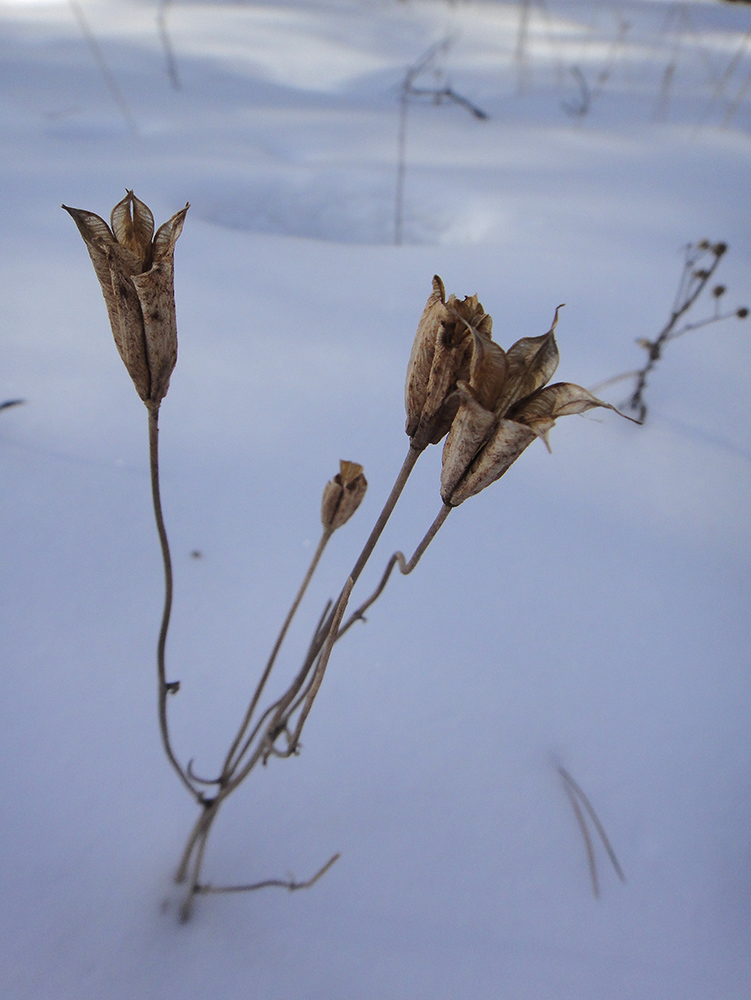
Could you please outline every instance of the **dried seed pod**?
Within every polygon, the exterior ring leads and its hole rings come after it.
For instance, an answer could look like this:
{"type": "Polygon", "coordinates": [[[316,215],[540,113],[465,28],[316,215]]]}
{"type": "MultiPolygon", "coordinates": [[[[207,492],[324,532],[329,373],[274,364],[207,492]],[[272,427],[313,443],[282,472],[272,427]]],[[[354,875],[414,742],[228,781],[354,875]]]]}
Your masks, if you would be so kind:
{"type": "Polygon", "coordinates": [[[442,499],[450,506],[457,506],[500,478],[535,438],[540,437],[549,448],[547,435],[558,417],[583,412],[594,407],[616,408],[598,399],[582,387],[565,382],[545,387],[557,367],[559,355],[554,335],[560,307],[558,307],[550,332],[540,337],[524,338],[516,342],[505,354],[505,368],[496,361],[490,374],[482,360],[472,366],[472,374],[468,383],[460,383],[458,394],[460,398],[459,407],[444,445],[441,490],[442,499]]]}
{"type": "Polygon", "coordinates": [[[325,486],[322,499],[321,518],[324,529],[332,532],[345,524],[358,508],[364,497],[367,487],[367,482],[363,474],[363,467],[357,463],[340,460],[340,471],[325,486]]]}
{"type": "Polygon", "coordinates": [[[175,244],[181,232],[189,205],[177,213],[154,234],[154,217],[146,205],[130,191],[112,210],[110,227],[95,213],[63,206],[73,218],[85,242],[102,289],[116,346],[141,398],[149,408],[157,408],[166,394],[177,357],[177,334],[175,309],[173,264],[175,244]]]}
{"type": "Polygon", "coordinates": [[[476,339],[490,341],[492,320],[484,311],[476,296],[469,296],[460,302],[453,294],[447,301],[442,280],[436,275],[433,279],[433,289],[419,322],[407,370],[405,390],[406,428],[413,449],[421,451],[432,443],[437,443],[448,432],[460,401],[455,394],[458,382],[468,378],[476,339]]]}

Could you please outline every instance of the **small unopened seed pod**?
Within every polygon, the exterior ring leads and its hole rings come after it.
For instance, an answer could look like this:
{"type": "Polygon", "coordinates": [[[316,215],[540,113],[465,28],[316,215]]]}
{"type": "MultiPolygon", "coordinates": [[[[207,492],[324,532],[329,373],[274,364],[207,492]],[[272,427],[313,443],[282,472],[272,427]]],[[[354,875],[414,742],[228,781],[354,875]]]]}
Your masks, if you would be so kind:
{"type": "Polygon", "coordinates": [[[363,474],[363,467],[357,463],[340,460],[340,472],[325,486],[322,499],[321,518],[324,529],[332,532],[345,524],[358,508],[364,497],[367,487],[367,482],[363,474]]]}

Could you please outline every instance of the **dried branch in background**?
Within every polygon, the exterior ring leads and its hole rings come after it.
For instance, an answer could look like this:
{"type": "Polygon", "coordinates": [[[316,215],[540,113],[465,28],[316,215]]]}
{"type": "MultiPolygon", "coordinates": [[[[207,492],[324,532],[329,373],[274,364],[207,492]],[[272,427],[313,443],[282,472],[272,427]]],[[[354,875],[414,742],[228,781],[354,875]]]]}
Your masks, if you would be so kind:
{"type": "Polygon", "coordinates": [[[139,137],[139,132],[137,124],[129,106],[112,73],[102,50],[89,24],[82,7],[78,0],[68,0],[69,6],[76,20],[98,66],[104,82],[130,131],[135,137],[139,137]]]}
{"type": "Polygon", "coordinates": [[[247,892],[272,887],[284,888],[293,891],[312,887],[319,879],[323,877],[339,858],[340,854],[336,853],[310,878],[301,882],[296,880],[292,877],[286,880],[276,879],[269,879],[247,885],[217,886],[210,884],[204,884],[196,889],[197,894],[214,894],[247,892]]]}
{"type": "Polygon", "coordinates": [[[574,117],[581,118],[585,117],[591,109],[593,102],[601,93],[611,74],[619,52],[624,44],[626,36],[631,26],[629,22],[620,19],[616,36],[611,44],[602,67],[595,80],[594,86],[590,88],[582,70],[577,66],[572,67],[571,72],[577,82],[580,91],[578,100],[570,102],[562,102],[561,106],[569,114],[574,117]]]}
{"type": "Polygon", "coordinates": [[[635,412],[640,423],[645,420],[648,410],[645,394],[650,374],[662,357],[665,344],[690,332],[730,318],[745,319],[750,311],[745,306],[726,311],[721,311],[721,302],[727,290],[724,285],[719,284],[712,286],[713,311],[703,319],[678,325],[680,320],[687,316],[711,281],[718,266],[727,249],[727,245],[721,242],[711,243],[705,239],[696,244],[688,244],[685,250],[684,262],[670,318],[654,340],[639,338],[636,343],[647,352],[647,361],[641,368],[620,374],[594,386],[592,391],[600,391],[607,386],[632,378],[636,381],[634,389],[625,406],[635,412]]]}
{"type": "Polygon", "coordinates": [[[590,818],[607,853],[614,870],[621,881],[626,882],[625,876],[602,824],[599,819],[589,799],[578,784],[563,766],[558,766],[557,770],[563,781],[563,785],[584,840],[594,897],[599,898],[599,881],[594,850],[582,806],[590,818]]]}
{"type": "Polygon", "coordinates": [[[486,120],[489,116],[464,96],[455,91],[449,83],[442,83],[444,72],[435,68],[434,63],[438,56],[446,52],[451,44],[451,39],[447,38],[430,47],[407,71],[400,86],[399,101],[400,108],[397,141],[397,170],[395,194],[395,206],[394,239],[395,245],[401,245],[403,240],[404,195],[406,180],[406,154],[408,111],[411,98],[429,97],[437,105],[447,101],[458,104],[463,107],[479,120],[486,120]],[[432,67],[436,84],[432,87],[417,87],[414,82],[432,67]]]}
{"type": "MultiPolygon", "coordinates": [[[[691,47],[704,66],[708,82],[716,83],[716,76],[710,55],[696,27],[687,4],[675,2],[670,6],[663,21],[660,34],[664,37],[672,37],[671,54],[663,72],[659,93],[653,114],[653,120],[660,122],[666,121],[671,91],[679,63],[679,59],[684,49],[684,38],[690,35],[691,47]]],[[[692,62],[696,62],[695,56],[692,62]]]]}
{"type": "Polygon", "coordinates": [[[156,16],[158,30],[164,54],[167,73],[174,90],[181,90],[181,83],[173,48],[167,25],[167,16],[168,8],[171,6],[172,0],[160,0],[156,16]]]}
{"type": "MultiPolygon", "coordinates": [[[[729,83],[745,53],[751,38],[751,29],[750,27],[742,37],[737,49],[725,68],[716,84],[700,120],[699,124],[706,122],[713,112],[718,102],[724,98],[729,83]]],[[[728,125],[743,97],[730,103],[722,125],[728,125]]],[[[747,84],[743,84],[742,93],[744,97],[747,88],[747,84]]]]}

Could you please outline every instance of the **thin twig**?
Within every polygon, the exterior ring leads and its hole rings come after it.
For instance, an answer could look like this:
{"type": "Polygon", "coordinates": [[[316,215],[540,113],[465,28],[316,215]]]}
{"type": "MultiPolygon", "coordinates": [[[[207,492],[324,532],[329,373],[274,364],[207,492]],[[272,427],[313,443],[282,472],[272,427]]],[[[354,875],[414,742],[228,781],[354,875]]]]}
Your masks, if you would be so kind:
{"type": "Polygon", "coordinates": [[[581,832],[584,839],[593,891],[595,898],[599,899],[599,884],[595,857],[593,847],[585,819],[575,793],[570,786],[567,781],[564,781],[564,789],[568,797],[581,832]]]}
{"type": "Polygon", "coordinates": [[[210,884],[200,885],[194,889],[196,894],[211,894],[247,892],[270,887],[286,888],[290,891],[309,888],[322,878],[340,857],[340,853],[336,852],[310,879],[301,882],[291,879],[286,880],[276,879],[268,879],[253,884],[233,886],[214,886],[210,884]]]}
{"type": "Polygon", "coordinates": [[[742,37],[738,48],[730,60],[716,85],[708,103],[700,119],[699,125],[703,125],[713,112],[715,107],[723,96],[728,83],[735,71],[744,54],[746,48],[751,38],[751,29],[750,27],[742,37]]]}
{"type": "MultiPolygon", "coordinates": [[[[711,279],[727,249],[724,243],[709,244],[706,240],[696,246],[688,245],[672,311],[668,321],[654,340],[643,340],[637,341],[648,351],[648,359],[644,366],[636,372],[636,383],[628,403],[632,410],[637,411],[639,420],[643,422],[647,413],[647,407],[644,396],[649,375],[662,356],[662,350],[666,342],[679,336],[691,329],[707,324],[703,321],[688,325],[676,333],[675,328],[679,321],[693,306],[711,279]],[[712,254],[712,260],[707,268],[697,268],[698,263],[706,254],[712,254]]],[[[716,314],[705,322],[715,322],[726,317],[716,314]]],[[[747,314],[744,310],[737,310],[735,314],[742,318],[747,314]]],[[[612,381],[616,381],[622,376],[615,376],[612,381]]]]}
{"type": "Polygon", "coordinates": [[[156,17],[159,34],[164,53],[167,72],[170,80],[174,89],[179,91],[181,88],[181,84],[173,49],[167,27],[167,9],[171,4],[171,0],[160,0],[159,6],[156,17]]]}
{"type": "Polygon", "coordinates": [[[559,764],[558,771],[564,781],[566,787],[576,794],[586,810],[596,829],[618,878],[625,883],[626,878],[602,824],[599,819],[588,797],[568,771],[559,764]]]}
{"type": "Polygon", "coordinates": [[[110,69],[103,52],[84,14],[83,9],[77,0],[68,0],[70,8],[76,20],[98,66],[107,87],[128,127],[134,136],[138,138],[140,134],[135,120],[129,106],[116,81],[110,69]]]}
{"type": "Polygon", "coordinates": [[[448,504],[444,504],[409,561],[405,560],[403,553],[399,551],[393,554],[389,562],[378,586],[368,599],[355,610],[336,636],[337,640],[357,621],[365,621],[365,613],[379,597],[385,588],[395,565],[398,565],[402,575],[407,575],[414,570],[428,546],[433,539],[453,508],[448,504]]]}
{"type": "Polygon", "coordinates": [[[404,200],[407,164],[406,155],[408,113],[410,97],[430,97],[439,105],[444,98],[465,108],[475,117],[480,120],[488,119],[489,115],[468,99],[454,90],[450,85],[428,88],[415,87],[415,80],[425,72],[438,54],[447,50],[452,42],[451,38],[446,38],[430,47],[406,72],[400,87],[399,98],[399,119],[397,139],[397,169],[395,193],[394,226],[394,245],[402,245],[403,239],[404,200]]]}
{"type": "MultiPolygon", "coordinates": [[[[197,821],[189,837],[175,876],[175,881],[180,883],[185,880],[188,868],[192,867],[190,885],[180,910],[180,920],[185,923],[190,917],[194,895],[199,891],[200,879],[209,833],[223,801],[244,779],[257,763],[272,751],[274,742],[278,735],[287,730],[290,716],[297,706],[294,698],[299,688],[294,685],[280,700],[279,706],[267,726],[250,759],[238,774],[234,774],[242,757],[240,756],[228,776],[223,775],[219,790],[212,800],[203,800],[204,811],[197,821]]],[[[288,738],[288,752],[280,756],[291,756],[295,751],[305,722],[320,687],[352,587],[351,579],[346,583],[334,613],[329,634],[316,663],[316,669],[293,735],[288,738]]]]}

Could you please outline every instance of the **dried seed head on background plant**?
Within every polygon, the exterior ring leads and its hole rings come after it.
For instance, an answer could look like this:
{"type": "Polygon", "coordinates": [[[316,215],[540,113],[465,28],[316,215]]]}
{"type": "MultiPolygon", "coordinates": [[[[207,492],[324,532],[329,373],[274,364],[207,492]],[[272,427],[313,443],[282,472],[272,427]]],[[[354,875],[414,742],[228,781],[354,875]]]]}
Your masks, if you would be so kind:
{"type": "Polygon", "coordinates": [[[111,211],[111,227],[93,212],[62,206],[73,218],[86,244],[103,292],[116,345],[140,397],[149,408],[157,408],[166,394],[177,357],[177,337],[173,263],[175,244],[182,230],[188,204],[158,229],[154,237],[154,217],[147,206],[129,192],[111,211]]]}
{"type": "Polygon", "coordinates": [[[321,508],[321,518],[324,529],[331,532],[345,524],[356,511],[363,499],[367,488],[367,482],[363,474],[363,466],[357,463],[340,460],[340,472],[325,485],[321,508]]]}

